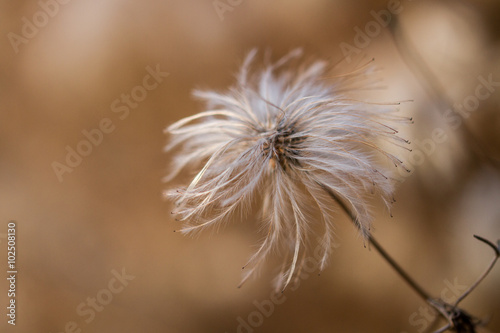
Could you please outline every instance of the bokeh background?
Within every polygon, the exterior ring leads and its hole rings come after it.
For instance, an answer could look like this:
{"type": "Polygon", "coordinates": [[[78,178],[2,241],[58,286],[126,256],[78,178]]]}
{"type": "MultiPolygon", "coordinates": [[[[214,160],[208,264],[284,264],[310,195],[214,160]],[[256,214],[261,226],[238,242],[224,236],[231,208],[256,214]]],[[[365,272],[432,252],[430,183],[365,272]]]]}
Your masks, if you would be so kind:
{"type": "MultiPolygon", "coordinates": [[[[500,85],[490,86],[491,94],[463,116],[456,112],[465,101],[471,102],[482,77],[500,83],[500,6],[497,0],[444,1],[253,0],[127,1],[110,0],[36,1],[0,1],[0,269],[6,271],[6,236],[8,220],[17,220],[18,243],[17,326],[6,324],[7,280],[0,279],[0,332],[237,332],[421,332],[430,322],[420,311],[425,305],[374,252],[366,249],[347,219],[339,217],[337,235],[339,245],[321,277],[314,272],[302,280],[298,289],[285,291],[283,304],[275,305],[269,316],[256,314],[258,304],[271,297],[275,261],[270,261],[261,276],[238,289],[242,267],[260,238],[254,224],[235,221],[222,230],[192,238],[171,232],[179,226],[170,216],[171,204],[162,200],[163,178],[170,157],[161,151],[167,140],[162,130],[173,121],[200,111],[202,106],[190,96],[194,88],[224,89],[233,82],[233,76],[246,53],[254,47],[270,51],[276,59],[294,48],[303,47],[306,54],[339,62],[344,56],[340,43],[355,46],[356,34],[376,22],[372,13],[398,7],[390,26],[373,30],[368,43],[359,49],[360,56],[375,57],[386,88],[375,95],[381,101],[414,100],[402,106],[400,111],[413,116],[416,122],[404,135],[413,141],[414,152],[406,157],[414,171],[400,180],[392,220],[382,208],[376,207],[375,236],[413,276],[435,295],[454,295],[450,284],[470,285],[491,260],[493,251],[473,238],[474,233],[495,241],[500,238],[500,85]],[[96,129],[103,118],[109,118],[115,128],[69,173],[63,173],[61,182],[52,168],[54,162],[65,163],[67,145],[74,149],[85,138],[82,131],[96,129]],[[112,110],[112,102],[141,84],[149,66],[170,74],[123,118],[112,110]],[[91,297],[103,296],[115,269],[135,278],[89,321],[76,310],[91,297]],[[429,142],[435,129],[444,131],[447,140],[429,142]],[[37,29],[22,28],[37,19],[37,29]],[[254,326],[239,327],[242,320],[254,326]]],[[[500,332],[500,267],[496,267],[485,281],[463,303],[463,307],[479,317],[490,318],[489,332],[500,332]]]]}

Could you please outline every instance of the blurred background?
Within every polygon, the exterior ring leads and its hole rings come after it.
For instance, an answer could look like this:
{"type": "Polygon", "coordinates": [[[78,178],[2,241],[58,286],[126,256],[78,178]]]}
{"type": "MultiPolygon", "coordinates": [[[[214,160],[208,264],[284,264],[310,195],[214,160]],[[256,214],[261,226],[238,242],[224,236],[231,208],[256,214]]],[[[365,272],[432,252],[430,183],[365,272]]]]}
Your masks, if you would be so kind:
{"type": "MultiPolygon", "coordinates": [[[[271,51],[275,60],[295,47],[303,47],[307,55],[337,61],[355,56],[375,57],[386,88],[375,95],[381,102],[412,99],[400,108],[416,121],[403,135],[411,140],[414,151],[406,157],[413,172],[400,178],[392,220],[382,208],[376,207],[375,236],[402,265],[436,297],[455,297],[481,274],[493,256],[492,250],[472,237],[477,234],[495,241],[500,238],[500,60],[500,3],[495,0],[446,1],[350,1],[346,0],[214,1],[21,0],[0,2],[0,108],[0,267],[7,272],[6,234],[8,220],[17,220],[17,326],[6,324],[7,280],[0,280],[0,332],[423,332],[432,323],[423,303],[374,252],[366,249],[347,219],[339,217],[337,232],[338,246],[322,276],[312,272],[270,306],[274,262],[269,262],[261,276],[238,289],[242,267],[261,237],[254,225],[235,221],[219,232],[207,233],[193,239],[172,231],[179,226],[171,217],[171,204],[161,199],[169,156],[161,151],[167,140],[162,130],[174,121],[202,110],[202,106],[190,96],[194,88],[226,89],[247,52],[255,47],[271,51]],[[87,156],[74,157],[75,149],[87,156]]],[[[461,304],[470,313],[490,320],[487,332],[500,332],[500,267],[495,267],[489,277],[461,304]]]]}

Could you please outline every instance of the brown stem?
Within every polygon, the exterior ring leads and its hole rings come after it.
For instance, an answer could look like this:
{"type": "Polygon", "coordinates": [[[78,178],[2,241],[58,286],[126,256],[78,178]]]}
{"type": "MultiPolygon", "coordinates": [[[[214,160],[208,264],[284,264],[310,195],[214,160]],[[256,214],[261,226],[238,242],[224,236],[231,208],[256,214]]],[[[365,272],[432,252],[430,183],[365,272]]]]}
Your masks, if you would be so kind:
{"type": "MultiPolygon", "coordinates": [[[[429,302],[432,298],[414,279],[410,277],[408,273],[390,256],[371,234],[369,234],[368,239],[370,243],[377,251],[387,262],[399,275],[424,301],[429,302]]],[[[336,201],[349,216],[355,225],[359,230],[360,224],[352,209],[349,209],[344,201],[337,194],[333,192],[327,187],[320,184],[325,191],[336,201]]]]}
{"type": "Polygon", "coordinates": [[[455,307],[474,290],[482,281],[489,273],[494,266],[495,266],[496,262],[500,256],[500,249],[499,251],[500,246],[496,246],[492,243],[486,239],[476,235],[474,235],[475,238],[485,243],[491,247],[492,247],[495,252],[495,256],[488,267],[487,268],[483,273],[476,281],[476,282],[467,289],[456,301],[453,306],[455,307]]]}
{"type": "Polygon", "coordinates": [[[371,234],[369,237],[369,241],[378,252],[389,264],[403,279],[420,297],[426,301],[429,301],[431,298],[429,294],[412,278],[402,268],[383,248],[375,239],[371,234]]]}
{"type": "MultiPolygon", "coordinates": [[[[459,332],[475,332],[476,326],[484,325],[484,323],[476,318],[471,316],[461,309],[457,307],[459,303],[472,292],[489,273],[500,257],[500,240],[497,245],[475,234],[474,237],[492,247],[495,252],[495,257],[485,271],[468,290],[461,295],[453,305],[447,303],[440,299],[434,299],[390,256],[370,233],[367,237],[371,244],[383,258],[398,274],[416,293],[439,313],[448,323],[448,324],[434,333],[444,332],[448,330],[453,330],[459,332]]],[[[360,229],[361,225],[353,209],[347,206],[346,201],[340,194],[336,193],[322,184],[318,183],[339,206],[348,214],[356,228],[360,229]]]]}

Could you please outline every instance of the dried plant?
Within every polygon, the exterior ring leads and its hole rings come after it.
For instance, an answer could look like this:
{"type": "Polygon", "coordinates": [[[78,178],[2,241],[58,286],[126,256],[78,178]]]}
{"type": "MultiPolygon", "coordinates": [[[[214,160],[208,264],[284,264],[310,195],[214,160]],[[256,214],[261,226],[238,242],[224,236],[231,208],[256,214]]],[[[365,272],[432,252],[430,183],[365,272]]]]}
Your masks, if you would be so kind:
{"type": "Polygon", "coordinates": [[[315,224],[320,224],[322,231],[319,242],[322,249],[320,269],[324,269],[333,244],[334,214],[335,207],[331,194],[346,202],[356,217],[354,221],[364,238],[368,240],[371,220],[367,194],[375,194],[389,206],[393,200],[393,186],[389,169],[376,161],[376,153],[384,156],[396,166],[405,168],[403,162],[380,145],[384,141],[406,149],[408,141],[398,136],[397,126],[411,122],[410,118],[400,116],[395,113],[397,104],[381,104],[362,102],[350,95],[354,91],[370,87],[371,62],[344,75],[332,76],[329,64],[325,61],[306,62],[298,66],[291,66],[292,62],[301,56],[301,50],[295,50],[280,60],[254,72],[250,68],[257,52],[252,50],[246,58],[237,78],[237,84],[224,93],[208,91],[196,91],[195,96],[205,101],[207,110],[174,123],[165,130],[171,138],[166,151],[177,151],[168,180],[173,180],[183,169],[198,172],[187,187],[165,192],[176,201],[175,213],[184,224],[182,232],[191,233],[230,219],[246,219],[250,212],[257,212],[265,238],[246,265],[242,283],[254,272],[271,252],[277,251],[287,258],[275,285],[282,291],[291,280],[314,237],[315,224]]]}
{"type": "Polygon", "coordinates": [[[338,207],[346,213],[364,238],[417,294],[437,311],[447,324],[435,332],[453,331],[473,333],[485,323],[458,307],[459,303],[470,294],[489,273],[500,256],[500,242],[496,245],[480,236],[474,236],[494,249],[496,255],[486,270],[471,287],[452,304],[429,295],[383,248],[370,233],[371,217],[367,197],[368,193],[377,194],[389,208],[393,200],[393,187],[389,168],[381,166],[375,161],[374,152],[383,155],[396,166],[406,168],[401,160],[383,149],[378,143],[384,141],[405,149],[408,141],[398,136],[397,126],[413,120],[395,114],[397,102],[392,105],[361,102],[349,95],[352,91],[371,86],[361,84],[372,70],[370,63],[344,75],[331,77],[328,62],[316,61],[291,69],[290,63],[302,55],[299,49],[254,74],[249,69],[257,51],[252,51],[247,57],[238,76],[238,84],[224,93],[197,90],[194,95],[206,101],[208,110],[183,119],[169,126],[165,131],[171,136],[166,151],[177,151],[168,181],[172,180],[184,169],[197,172],[190,184],[185,188],[166,191],[165,195],[176,200],[175,214],[185,223],[181,232],[192,233],[231,219],[246,219],[255,211],[262,224],[265,236],[261,245],[243,268],[248,266],[242,282],[252,275],[268,255],[276,250],[286,257],[275,286],[283,291],[299,268],[314,234],[315,224],[322,225],[320,270],[325,267],[333,243],[334,207],[338,207]]]}

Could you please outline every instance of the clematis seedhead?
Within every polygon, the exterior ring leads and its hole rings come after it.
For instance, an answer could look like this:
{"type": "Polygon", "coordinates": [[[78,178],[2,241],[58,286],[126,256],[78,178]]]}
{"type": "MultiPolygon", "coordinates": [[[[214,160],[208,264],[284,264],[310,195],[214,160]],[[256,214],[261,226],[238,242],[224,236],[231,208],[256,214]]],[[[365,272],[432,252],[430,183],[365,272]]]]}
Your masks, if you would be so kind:
{"type": "Polygon", "coordinates": [[[312,61],[291,65],[301,59],[301,50],[295,50],[276,62],[268,64],[257,70],[251,70],[257,51],[248,54],[237,77],[237,83],[225,92],[195,91],[194,95],[205,102],[206,110],[178,121],[164,130],[170,138],[166,150],[174,155],[168,181],[175,179],[181,171],[193,172],[192,181],[184,187],[166,191],[165,195],[174,201],[176,206],[174,213],[183,224],[182,233],[192,233],[227,221],[257,218],[262,227],[263,240],[244,268],[243,282],[256,271],[272,252],[284,257],[284,263],[276,281],[276,288],[283,290],[297,272],[313,242],[320,253],[319,268],[325,268],[334,243],[334,214],[337,208],[331,194],[347,203],[356,217],[357,228],[366,240],[369,235],[372,218],[369,207],[370,196],[378,196],[389,207],[393,200],[392,170],[375,156],[380,155],[397,167],[407,168],[399,158],[382,148],[385,141],[406,150],[409,142],[398,135],[398,126],[410,123],[411,119],[397,114],[397,103],[383,104],[364,102],[353,97],[352,93],[365,87],[366,79],[373,70],[371,62],[343,75],[333,76],[328,61],[312,61]],[[323,231],[319,234],[312,231],[318,228],[323,231]]]}

